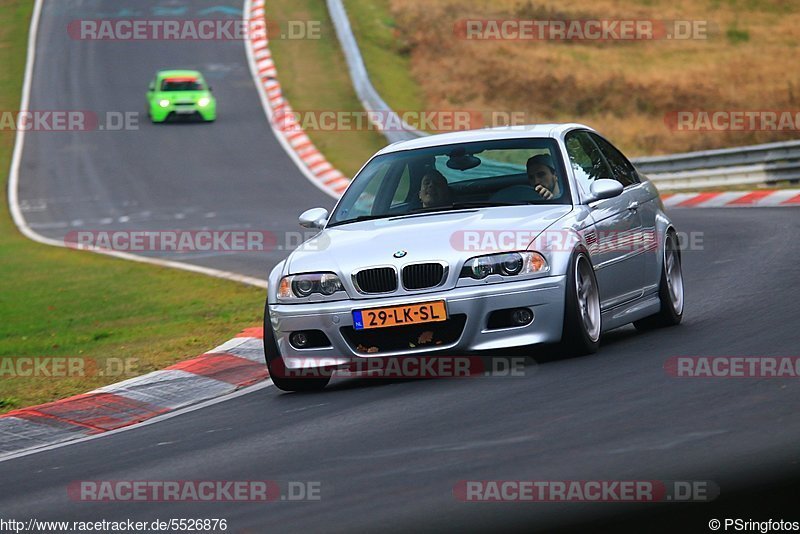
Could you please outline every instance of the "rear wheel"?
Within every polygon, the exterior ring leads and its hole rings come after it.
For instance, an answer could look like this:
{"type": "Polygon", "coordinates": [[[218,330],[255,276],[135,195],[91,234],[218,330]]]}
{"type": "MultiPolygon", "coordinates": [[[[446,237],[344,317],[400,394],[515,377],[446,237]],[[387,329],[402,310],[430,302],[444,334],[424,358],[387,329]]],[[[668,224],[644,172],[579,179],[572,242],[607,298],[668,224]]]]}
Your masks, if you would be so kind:
{"type": "Polygon", "coordinates": [[[585,251],[577,251],[573,256],[567,278],[564,323],[562,338],[562,346],[572,354],[579,355],[594,353],[598,350],[602,322],[600,311],[599,289],[592,265],[585,251]]]}
{"type": "Polygon", "coordinates": [[[640,330],[646,330],[661,327],[678,325],[682,320],[684,305],[684,292],[679,241],[674,231],[668,231],[665,241],[663,263],[659,286],[660,309],[656,314],[634,322],[634,326],[640,330]]]}
{"type": "Polygon", "coordinates": [[[263,340],[265,357],[270,377],[273,383],[278,389],[289,392],[317,391],[322,389],[330,382],[330,376],[322,377],[287,377],[285,367],[277,345],[272,327],[269,318],[268,306],[265,306],[264,321],[264,331],[263,340]]]}

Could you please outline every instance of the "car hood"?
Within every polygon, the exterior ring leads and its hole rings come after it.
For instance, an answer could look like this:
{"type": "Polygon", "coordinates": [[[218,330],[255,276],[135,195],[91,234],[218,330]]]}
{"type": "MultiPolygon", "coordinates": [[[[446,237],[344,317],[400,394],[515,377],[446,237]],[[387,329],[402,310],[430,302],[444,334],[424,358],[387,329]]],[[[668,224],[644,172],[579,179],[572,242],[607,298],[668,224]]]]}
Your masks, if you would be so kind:
{"type": "Polygon", "coordinates": [[[394,265],[398,267],[410,263],[435,260],[446,261],[452,268],[468,257],[497,252],[491,245],[503,234],[507,240],[511,234],[515,242],[523,245],[514,249],[524,249],[536,236],[573,209],[568,205],[527,205],[463,210],[452,212],[440,212],[351,223],[328,228],[302,245],[291,254],[284,274],[323,271],[333,271],[347,276],[358,268],[380,265],[394,265]],[[401,258],[395,258],[400,252],[406,252],[401,258]]]}

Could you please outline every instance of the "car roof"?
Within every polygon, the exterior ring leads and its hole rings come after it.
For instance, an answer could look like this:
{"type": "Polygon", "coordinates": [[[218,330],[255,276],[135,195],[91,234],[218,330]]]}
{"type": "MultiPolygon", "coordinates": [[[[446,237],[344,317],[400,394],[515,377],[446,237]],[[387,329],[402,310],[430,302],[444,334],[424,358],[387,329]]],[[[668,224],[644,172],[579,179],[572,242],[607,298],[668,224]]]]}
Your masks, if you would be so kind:
{"type": "Polygon", "coordinates": [[[557,138],[567,131],[574,129],[585,129],[593,131],[593,129],[585,125],[576,123],[549,123],[547,124],[536,124],[509,126],[452,132],[425,136],[410,140],[393,143],[380,150],[377,154],[383,154],[407,150],[444,145],[490,140],[512,139],[538,137],[557,138]]]}
{"type": "Polygon", "coordinates": [[[184,77],[202,79],[202,75],[199,71],[193,70],[181,70],[176,69],[172,70],[161,70],[157,72],[157,77],[184,77]]]}

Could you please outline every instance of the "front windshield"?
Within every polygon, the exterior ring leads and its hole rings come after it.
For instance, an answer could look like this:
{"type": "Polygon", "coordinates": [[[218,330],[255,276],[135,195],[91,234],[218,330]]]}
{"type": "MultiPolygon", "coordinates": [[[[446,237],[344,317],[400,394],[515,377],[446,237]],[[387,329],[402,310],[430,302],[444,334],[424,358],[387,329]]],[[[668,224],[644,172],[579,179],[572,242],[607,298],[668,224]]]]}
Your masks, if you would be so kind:
{"type": "Polygon", "coordinates": [[[400,216],[416,213],[498,205],[549,204],[571,204],[563,163],[554,140],[547,138],[528,138],[473,142],[402,151],[374,157],[356,177],[331,216],[329,226],[367,219],[400,216]]]}
{"type": "Polygon", "coordinates": [[[193,79],[180,79],[175,78],[171,79],[165,79],[162,84],[161,91],[196,91],[203,90],[203,84],[199,80],[193,79]]]}

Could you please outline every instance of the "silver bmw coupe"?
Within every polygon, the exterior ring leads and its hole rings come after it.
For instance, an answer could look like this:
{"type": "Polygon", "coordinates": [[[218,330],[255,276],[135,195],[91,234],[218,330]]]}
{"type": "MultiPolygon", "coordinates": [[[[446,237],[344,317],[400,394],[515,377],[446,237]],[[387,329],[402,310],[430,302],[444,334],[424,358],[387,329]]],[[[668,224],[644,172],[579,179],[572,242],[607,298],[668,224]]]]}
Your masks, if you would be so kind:
{"type": "Polygon", "coordinates": [[[478,353],[490,350],[531,347],[558,342],[568,355],[596,352],[602,333],[632,322],[639,329],[678,324],[682,318],[684,301],[680,246],[677,233],[652,183],[610,142],[590,128],[579,124],[545,124],[441,134],[393,144],[376,153],[361,169],[330,214],[325,208],[308,209],[300,217],[301,226],[320,230],[273,269],[269,277],[264,330],[265,357],[275,386],[288,391],[321,389],[331,377],[324,372],[374,358],[401,358],[478,353]]]}

